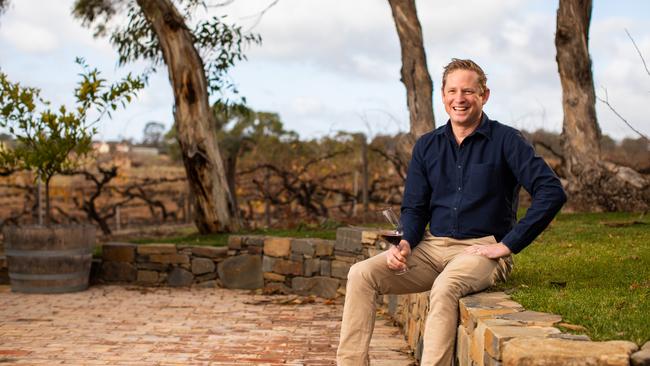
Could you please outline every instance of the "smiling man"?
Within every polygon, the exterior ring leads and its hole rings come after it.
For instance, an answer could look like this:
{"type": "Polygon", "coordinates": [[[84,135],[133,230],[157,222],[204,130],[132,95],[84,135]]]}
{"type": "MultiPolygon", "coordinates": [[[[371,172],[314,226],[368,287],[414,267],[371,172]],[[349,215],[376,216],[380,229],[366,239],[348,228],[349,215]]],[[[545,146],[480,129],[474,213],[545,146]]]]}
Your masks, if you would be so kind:
{"type": "Polygon", "coordinates": [[[337,360],[339,365],[368,365],[368,349],[375,321],[375,301],[377,294],[400,294],[430,291],[430,305],[424,331],[424,348],[420,365],[451,365],[458,319],[458,300],[465,295],[480,291],[507,277],[512,267],[511,254],[521,251],[544,230],[567,199],[558,178],[518,131],[488,118],[483,109],[490,96],[485,72],[471,60],[453,59],[444,69],[442,85],[443,102],[449,118],[447,124],[421,137],[415,145],[408,171],[401,211],[403,241],[383,253],[353,265],[349,272],[337,360]],[[517,223],[516,218],[519,191],[522,186],[532,195],[532,203],[525,216],[517,223]],[[407,267],[408,271],[402,275],[395,275],[407,267]]]}

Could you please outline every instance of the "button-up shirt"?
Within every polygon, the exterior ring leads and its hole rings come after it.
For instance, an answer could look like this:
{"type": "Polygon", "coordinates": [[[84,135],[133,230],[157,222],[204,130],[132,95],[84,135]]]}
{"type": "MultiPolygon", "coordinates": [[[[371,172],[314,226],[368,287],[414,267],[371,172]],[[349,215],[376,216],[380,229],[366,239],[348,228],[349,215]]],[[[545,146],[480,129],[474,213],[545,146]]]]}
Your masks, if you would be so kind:
{"type": "Polygon", "coordinates": [[[422,136],[415,144],[407,175],[401,213],[404,236],[413,249],[420,241],[428,223],[431,235],[464,239],[494,235],[497,241],[503,243],[515,254],[528,245],[544,230],[566,201],[566,196],[559,180],[552,170],[517,130],[490,119],[483,113],[481,122],[475,131],[464,139],[460,145],[456,142],[450,123],[422,136]],[[518,223],[516,219],[519,191],[522,186],[532,195],[532,202],[524,217],[518,223]]]}

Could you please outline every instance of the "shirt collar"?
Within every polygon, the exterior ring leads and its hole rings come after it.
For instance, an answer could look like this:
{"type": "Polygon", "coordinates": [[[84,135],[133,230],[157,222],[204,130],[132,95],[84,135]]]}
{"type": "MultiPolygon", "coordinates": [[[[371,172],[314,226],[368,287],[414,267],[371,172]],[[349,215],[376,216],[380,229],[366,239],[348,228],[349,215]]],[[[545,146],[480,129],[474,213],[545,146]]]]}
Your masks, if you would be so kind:
{"type": "MultiPolygon", "coordinates": [[[[491,121],[488,117],[484,111],[482,114],[481,121],[479,125],[476,129],[470,136],[478,133],[483,135],[489,139],[491,139],[492,129],[492,125],[491,121]]],[[[434,134],[442,134],[442,133],[446,134],[448,138],[454,140],[453,131],[452,133],[451,123],[449,119],[444,127],[436,130],[434,134]]]]}

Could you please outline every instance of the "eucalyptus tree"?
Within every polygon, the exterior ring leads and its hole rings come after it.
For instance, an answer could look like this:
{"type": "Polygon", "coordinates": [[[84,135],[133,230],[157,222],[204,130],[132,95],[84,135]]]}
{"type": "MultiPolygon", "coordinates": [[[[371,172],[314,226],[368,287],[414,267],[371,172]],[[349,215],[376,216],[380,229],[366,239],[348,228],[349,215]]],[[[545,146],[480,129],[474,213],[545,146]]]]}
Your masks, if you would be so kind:
{"type": "Polygon", "coordinates": [[[603,161],[601,151],[601,133],[595,109],[595,96],[591,60],[588,47],[589,32],[592,8],[592,0],[560,0],[557,15],[555,42],[557,53],[556,57],[562,88],[562,100],[564,116],[562,133],[563,163],[562,171],[567,181],[566,187],[574,203],[585,209],[613,211],[648,210],[650,203],[650,182],[640,174],[630,168],[603,161]]]}
{"type": "Polygon", "coordinates": [[[179,144],[190,188],[195,198],[195,223],[200,233],[233,231],[239,227],[235,218],[236,206],[229,191],[224,167],[215,134],[215,121],[209,102],[210,94],[222,99],[227,92],[237,94],[237,90],[227,78],[227,70],[237,62],[245,59],[244,46],[261,42],[259,35],[243,33],[241,27],[227,24],[222,17],[215,16],[208,19],[194,22],[193,17],[201,11],[211,9],[211,5],[201,0],[76,0],[72,14],[83,21],[84,25],[93,29],[96,36],[110,35],[110,42],[118,50],[120,65],[141,60],[149,62],[152,71],[164,64],[167,69],[174,96],[174,114],[176,137],[179,144]]]}

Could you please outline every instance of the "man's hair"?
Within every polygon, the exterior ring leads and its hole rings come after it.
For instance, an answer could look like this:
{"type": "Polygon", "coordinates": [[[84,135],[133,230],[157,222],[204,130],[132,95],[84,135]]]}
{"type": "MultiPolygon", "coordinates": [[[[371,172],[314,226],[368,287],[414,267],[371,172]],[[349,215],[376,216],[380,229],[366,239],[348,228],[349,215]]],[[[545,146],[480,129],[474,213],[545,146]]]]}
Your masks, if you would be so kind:
{"type": "Polygon", "coordinates": [[[487,77],[481,67],[473,61],[469,59],[460,59],[452,58],[452,61],[444,67],[444,70],[442,80],[442,87],[443,93],[447,78],[447,76],[452,72],[458,70],[467,70],[476,72],[478,76],[478,80],[480,92],[481,96],[487,89],[487,77]]]}

